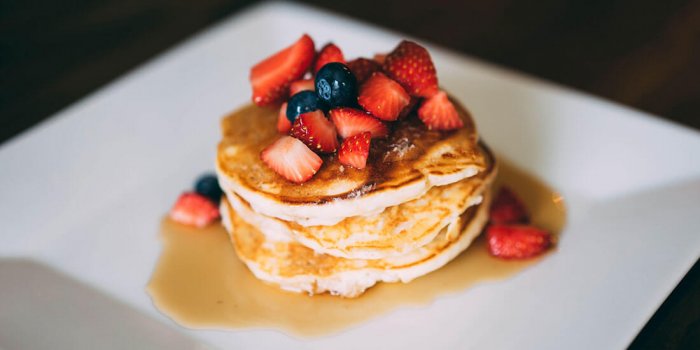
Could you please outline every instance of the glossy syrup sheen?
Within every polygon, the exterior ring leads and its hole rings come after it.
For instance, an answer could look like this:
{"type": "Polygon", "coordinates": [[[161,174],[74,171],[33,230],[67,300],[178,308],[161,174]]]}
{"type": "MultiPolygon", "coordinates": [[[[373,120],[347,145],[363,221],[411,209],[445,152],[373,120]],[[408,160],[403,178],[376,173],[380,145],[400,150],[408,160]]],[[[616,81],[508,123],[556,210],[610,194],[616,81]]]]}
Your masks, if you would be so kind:
{"type": "MultiPolygon", "coordinates": [[[[546,257],[523,261],[506,261],[491,257],[487,251],[483,237],[478,237],[468,249],[444,267],[408,283],[380,283],[355,300],[325,295],[311,296],[286,292],[257,280],[237,257],[222,226],[214,225],[205,229],[189,228],[165,219],[161,227],[160,237],[163,243],[163,250],[147,289],[156,307],[185,327],[215,329],[265,328],[276,329],[299,336],[317,336],[336,332],[380,316],[398,308],[429,304],[442,295],[458,293],[474,285],[488,281],[505,280],[546,257]]],[[[496,186],[506,184],[522,197],[530,212],[534,224],[556,233],[560,232],[565,223],[565,212],[561,196],[535,178],[506,164],[501,164],[496,186]]]]}

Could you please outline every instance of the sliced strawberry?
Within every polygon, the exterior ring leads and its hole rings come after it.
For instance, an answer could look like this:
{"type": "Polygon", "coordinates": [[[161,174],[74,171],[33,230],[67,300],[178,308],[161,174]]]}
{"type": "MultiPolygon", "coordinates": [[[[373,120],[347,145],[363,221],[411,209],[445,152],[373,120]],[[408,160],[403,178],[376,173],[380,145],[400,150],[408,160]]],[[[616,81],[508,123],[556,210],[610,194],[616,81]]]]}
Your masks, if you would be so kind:
{"type": "Polygon", "coordinates": [[[422,122],[427,125],[428,129],[435,130],[449,130],[461,128],[463,126],[463,122],[454,106],[449,100],[446,93],[444,91],[440,91],[432,97],[424,101],[418,110],[418,115],[422,122]]]}
{"type": "Polygon", "coordinates": [[[507,187],[502,187],[499,191],[492,204],[490,210],[490,222],[493,224],[505,224],[526,223],[529,221],[528,214],[521,200],[507,187]]]}
{"type": "Polygon", "coordinates": [[[313,40],[308,35],[304,34],[300,39],[290,46],[265,59],[252,67],[250,74],[250,79],[253,91],[252,101],[257,105],[264,106],[281,102],[288,94],[288,90],[290,83],[301,78],[309,68],[314,58],[315,53],[313,40]]]}
{"type": "Polygon", "coordinates": [[[298,80],[291,83],[290,85],[289,92],[289,96],[292,96],[299,92],[304,91],[313,91],[315,90],[314,81],[313,79],[301,79],[303,80],[298,80]]]}
{"type": "Polygon", "coordinates": [[[376,117],[386,121],[393,121],[397,119],[402,109],[408,105],[410,101],[410,97],[401,86],[401,85],[379,72],[375,72],[359,89],[358,102],[364,109],[376,117]]]}
{"type": "Polygon", "coordinates": [[[312,178],[322,165],[322,159],[312,151],[302,142],[290,136],[283,136],[262,151],[260,156],[262,161],[270,168],[277,173],[288,180],[297,183],[302,183],[312,178]]]}
{"type": "Polygon", "coordinates": [[[347,63],[347,65],[355,76],[358,84],[361,84],[369,78],[373,73],[377,71],[381,71],[381,64],[373,60],[364,58],[358,58],[347,63]]]}
{"type": "Polygon", "coordinates": [[[346,107],[333,109],[329,112],[331,120],[335,126],[341,138],[347,138],[363,132],[370,132],[372,138],[385,137],[388,135],[388,129],[386,124],[367,113],[357,109],[346,107]]]}
{"type": "Polygon", "coordinates": [[[336,45],[332,43],[328,43],[322,48],[317,57],[316,61],[314,65],[314,73],[318,72],[323,66],[329,63],[334,62],[346,63],[344,56],[341,50],[336,45]]]}
{"type": "Polygon", "coordinates": [[[278,117],[277,126],[278,133],[279,132],[283,134],[287,134],[291,128],[292,125],[286,115],[287,104],[286,102],[281,105],[278,117]]]}
{"type": "Polygon", "coordinates": [[[290,135],[302,141],[313,150],[323,153],[330,153],[335,152],[338,147],[338,142],[336,129],[334,125],[325,117],[323,112],[319,110],[305,113],[300,115],[294,122],[290,131],[290,135]]]}
{"type": "Polygon", "coordinates": [[[203,228],[219,218],[219,211],[215,203],[214,203],[208,198],[200,194],[193,192],[184,192],[178,199],[170,211],[169,215],[172,220],[182,224],[203,228]]]}
{"type": "Polygon", "coordinates": [[[493,256],[505,259],[523,259],[533,257],[543,253],[546,249],[552,245],[552,235],[546,231],[533,226],[519,225],[490,225],[487,230],[487,240],[489,252],[493,256]]]}
{"type": "Polygon", "coordinates": [[[387,75],[398,82],[413,96],[419,96],[428,98],[438,92],[438,84],[436,71],[429,53],[426,49],[414,42],[404,40],[387,56],[383,64],[383,68],[387,75]]]}
{"type": "Polygon", "coordinates": [[[338,159],[341,164],[351,166],[358,169],[365,169],[369,153],[371,136],[371,132],[363,132],[350,137],[344,140],[338,153],[338,159]]]}

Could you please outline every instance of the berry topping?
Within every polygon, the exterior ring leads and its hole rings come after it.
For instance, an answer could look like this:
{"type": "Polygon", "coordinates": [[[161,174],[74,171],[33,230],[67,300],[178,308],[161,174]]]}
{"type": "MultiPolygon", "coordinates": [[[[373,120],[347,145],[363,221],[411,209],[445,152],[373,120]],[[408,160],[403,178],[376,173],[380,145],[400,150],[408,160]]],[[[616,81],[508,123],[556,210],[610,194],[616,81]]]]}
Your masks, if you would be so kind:
{"type": "Polygon", "coordinates": [[[532,226],[520,225],[490,225],[487,230],[487,240],[489,252],[493,256],[505,259],[523,259],[533,257],[543,253],[546,249],[552,245],[552,237],[548,232],[532,226]]]}
{"type": "Polygon", "coordinates": [[[217,177],[213,174],[204,174],[197,179],[195,183],[195,192],[204,196],[208,198],[213,202],[219,204],[223,191],[219,185],[217,177]]]}
{"type": "Polygon", "coordinates": [[[208,198],[200,194],[192,192],[187,192],[180,195],[180,196],[170,211],[169,215],[172,220],[182,224],[203,228],[219,218],[219,211],[215,203],[208,198]]]}
{"type": "Polygon", "coordinates": [[[295,43],[269,57],[252,67],[250,74],[250,79],[253,90],[252,100],[256,105],[263,106],[269,105],[280,102],[288,95],[288,90],[290,83],[301,78],[309,68],[314,58],[315,52],[313,40],[309,36],[305,34],[295,43]]]}
{"type": "Polygon", "coordinates": [[[301,80],[298,80],[291,83],[289,90],[289,95],[292,96],[302,91],[314,91],[314,80],[312,79],[305,79],[301,80]]]}
{"type": "Polygon", "coordinates": [[[361,84],[369,78],[373,73],[377,71],[381,71],[381,64],[373,60],[368,59],[364,58],[358,58],[347,63],[349,68],[355,76],[358,84],[361,84]]]}
{"type": "Polygon", "coordinates": [[[335,152],[338,147],[338,142],[336,128],[324,115],[322,111],[317,111],[319,110],[301,114],[293,124],[290,131],[290,135],[300,140],[313,150],[322,153],[330,153],[335,152]]]}
{"type": "Polygon", "coordinates": [[[316,91],[321,100],[328,104],[331,108],[335,107],[350,106],[354,105],[357,97],[357,82],[355,77],[347,66],[341,63],[336,62],[332,62],[323,66],[317,73],[315,79],[315,83],[316,91]]]}
{"type": "Polygon", "coordinates": [[[438,92],[438,85],[435,67],[427,50],[421,46],[413,42],[404,40],[387,56],[383,64],[383,68],[387,75],[401,84],[411,95],[429,98],[433,95],[438,92]]]}
{"type": "Polygon", "coordinates": [[[332,43],[327,43],[321,50],[317,56],[316,61],[314,65],[314,72],[317,72],[325,65],[332,62],[338,62],[344,64],[346,63],[345,59],[341,50],[336,45],[332,43]]]}
{"type": "Polygon", "coordinates": [[[290,136],[283,136],[261,152],[261,159],[267,166],[280,175],[290,181],[297,183],[301,183],[310,179],[318,170],[322,164],[321,158],[307,147],[304,143],[290,136]]]}
{"type": "Polygon", "coordinates": [[[503,187],[499,191],[492,204],[490,210],[490,222],[493,224],[504,224],[527,223],[529,220],[527,212],[521,200],[507,187],[503,187]]]}
{"type": "Polygon", "coordinates": [[[461,128],[463,126],[463,122],[454,106],[449,100],[446,93],[444,91],[440,91],[432,97],[424,101],[418,110],[418,116],[429,129],[434,130],[449,130],[461,128]]]}
{"type": "Polygon", "coordinates": [[[397,119],[401,110],[409,104],[410,97],[400,85],[380,72],[376,72],[362,85],[359,92],[358,103],[367,111],[378,118],[387,121],[393,121],[397,119]]]}
{"type": "Polygon", "coordinates": [[[341,138],[347,138],[363,132],[370,132],[372,138],[381,137],[386,137],[388,134],[388,128],[383,122],[375,118],[371,115],[363,111],[357,109],[346,107],[344,108],[338,108],[330,111],[330,118],[335,126],[341,138]]]}
{"type": "Polygon", "coordinates": [[[344,140],[338,153],[338,159],[341,164],[351,166],[358,169],[365,169],[366,164],[369,153],[371,136],[370,132],[363,132],[350,137],[344,140]]]}
{"type": "Polygon", "coordinates": [[[278,118],[277,124],[277,128],[278,132],[283,134],[287,134],[291,128],[292,125],[290,121],[287,117],[286,110],[287,112],[287,104],[286,102],[281,105],[278,118]]]}
{"type": "Polygon", "coordinates": [[[300,114],[322,109],[326,109],[323,103],[314,91],[301,91],[290,98],[287,103],[286,115],[290,122],[294,122],[300,114]]]}

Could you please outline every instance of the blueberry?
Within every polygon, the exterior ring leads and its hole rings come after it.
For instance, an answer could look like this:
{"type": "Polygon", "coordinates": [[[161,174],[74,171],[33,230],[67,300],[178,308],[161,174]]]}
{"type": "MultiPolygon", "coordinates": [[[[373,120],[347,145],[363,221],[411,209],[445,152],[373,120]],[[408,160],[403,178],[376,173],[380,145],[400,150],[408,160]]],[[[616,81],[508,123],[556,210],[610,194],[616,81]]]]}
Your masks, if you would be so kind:
{"type": "Polygon", "coordinates": [[[301,114],[320,109],[325,110],[327,109],[322,101],[318,97],[314,91],[302,91],[289,98],[286,113],[287,118],[293,123],[297,117],[301,114]]]}
{"type": "Polygon", "coordinates": [[[332,62],[323,66],[316,75],[315,82],[316,91],[320,99],[330,106],[331,108],[345,106],[355,106],[357,98],[357,81],[354,75],[346,65],[336,62],[332,62]]]}
{"type": "Polygon", "coordinates": [[[220,200],[223,193],[222,189],[220,187],[216,176],[212,174],[204,174],[198,178],[195,184],[195,192],[196,192],[210,199],[215,203],[219,203],[220,200]]]}

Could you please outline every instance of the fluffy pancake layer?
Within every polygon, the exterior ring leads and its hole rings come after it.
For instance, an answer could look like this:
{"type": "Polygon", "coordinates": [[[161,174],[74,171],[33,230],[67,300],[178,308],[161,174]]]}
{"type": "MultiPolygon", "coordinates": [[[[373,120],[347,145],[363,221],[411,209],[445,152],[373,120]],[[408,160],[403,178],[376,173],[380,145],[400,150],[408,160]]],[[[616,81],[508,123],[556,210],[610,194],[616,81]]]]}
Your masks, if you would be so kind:
{"type": "Polygon", "coordinates": [[[341,165],[336,156],[323,156],[324,165],[312,179],[300,185],[286,181],[263,164],[259,157],[260,152],[280,136],[274,127],[278,114],[278,110],[248,106],[225,117],[222,122],[223,139],[218,147],[217,160],[217,172],[222,188],[230,192],[234,192],[250,205],[255,212],[305,226],[334,225],[346,218],[354,216],[367,216],[377,214],[388,208],[424,196],[432,187],[451,184],[475,175],[486,168],[486,161],[477,143],[478,136],[471,116],[457,101],[453,101],[465,125],[462,129],[447,132],[429,130],[413,115],[396,123],[393,131],[387,139],[374,139],[366,169],[359,170],[341,165]]]}
{"type": "Polygon", "coordinates": [[[247,202],[233,192],[227,191],[226,195],[234,210],[249,224],[260,229],[270,240],[287,241],[291,238],[319,253],[350,259],[378,259],[405,254],[431,242],[441,230],[456,219],[469,207],[481,202],[483,193],[489,186],[495,174],[495,166],[491,162],[486,171],[464,180],[448,185],[432,188],[422,197],[385,209],[382,213],[371,216],[358,216],[347,218],[332,226],[305,226],[256,213],[247,202]]]}
{"type": "Polygon", "coordinates": [[[464,250],[481,231],[487,221],[490,195],[487,191],[481,204],[470,207],[445,227],[427,244],[401,255],[380,259],[349,259],[318,253],[300,243],[293,240],[271,240],[256,227],[243,220],[225,198],[222,202],[221,211],[224,224],[230,234],[236,252],[257,278],[290,291],[317,294],[326,292],[346,297],[356,297],[378,282],[408,282],[443,266],[464,250]]]}

